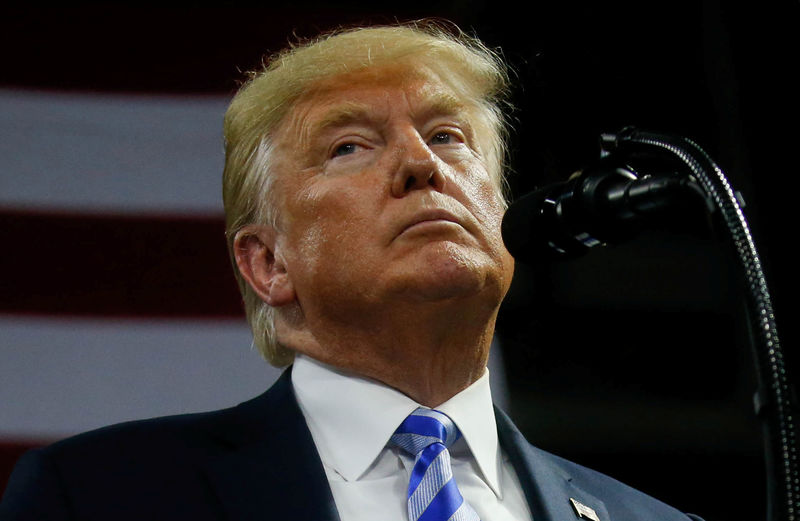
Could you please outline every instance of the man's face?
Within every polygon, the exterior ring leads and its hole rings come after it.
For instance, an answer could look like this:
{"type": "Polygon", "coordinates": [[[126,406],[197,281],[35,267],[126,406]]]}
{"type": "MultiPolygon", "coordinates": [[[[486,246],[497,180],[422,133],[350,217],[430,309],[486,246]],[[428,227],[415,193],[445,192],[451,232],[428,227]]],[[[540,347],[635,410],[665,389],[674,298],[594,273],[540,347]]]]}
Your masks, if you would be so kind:
{"type": "Polygon", "coordinates": [[[486,170],[473,129],[472,112],[442,82],[397,68],[376,73],[351,75],[325,82],[312,94],[301,100],[273,135],[275,187],[280,202],[276,254],[283,260],[304,314],[311,320],[318,313],[352,319],[352,314],[384,309],[387,303],[439,301],[485,295],[487,302],[496,307],[509,287],[514,265],[502,242],[499,228],[504,208],[486,170]]]}

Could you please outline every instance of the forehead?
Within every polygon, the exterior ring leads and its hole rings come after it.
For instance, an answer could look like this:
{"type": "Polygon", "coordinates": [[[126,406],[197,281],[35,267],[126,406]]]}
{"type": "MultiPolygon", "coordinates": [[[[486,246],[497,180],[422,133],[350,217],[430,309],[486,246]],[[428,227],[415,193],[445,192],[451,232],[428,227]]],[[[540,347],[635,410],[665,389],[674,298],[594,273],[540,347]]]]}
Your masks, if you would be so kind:
{"type": "Polygon", "coordinates": [[[316,133],[330,127],[360,121],[379,119],[396,110],[407,110],[412,118],[423,118],[441,115],[456,115],[466,119],[469,103],[455,93],[453,89],[431,72],[423,70],[415,70],[405,67],[383,67],[326,79],[317,83],[292,106],[282,127],[303,144],[316,133]]]}

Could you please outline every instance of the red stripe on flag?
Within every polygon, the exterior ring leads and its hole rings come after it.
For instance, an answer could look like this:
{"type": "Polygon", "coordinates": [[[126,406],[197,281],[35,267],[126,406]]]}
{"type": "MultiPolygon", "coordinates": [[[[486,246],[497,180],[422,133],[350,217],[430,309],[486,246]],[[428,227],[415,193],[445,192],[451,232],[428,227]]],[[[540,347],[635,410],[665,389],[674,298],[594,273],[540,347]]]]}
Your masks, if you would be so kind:
{"type": "Polygon", "coordinates": [[[0,293],[0,312],[17,313],[160,317],[222,317],[243,316],[241,301],[227,255],[223,217],[89,215],[0,211],[0,242],[4,251],[0,258],[0,272],[4,273],[0,293]]]}

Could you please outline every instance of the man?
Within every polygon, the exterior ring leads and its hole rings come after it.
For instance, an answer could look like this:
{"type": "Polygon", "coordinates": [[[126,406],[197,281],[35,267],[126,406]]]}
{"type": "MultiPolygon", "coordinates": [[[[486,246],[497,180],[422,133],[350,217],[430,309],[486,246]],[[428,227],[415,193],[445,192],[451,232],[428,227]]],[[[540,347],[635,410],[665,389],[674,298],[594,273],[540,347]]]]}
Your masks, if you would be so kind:
{"type": "Polygon", "coordinates": [[[345,31],[281,53],[240,90],[227,112],[224,190],[229,245],[256,343],[273,365],[294,364],[264,395],[229,410],[124,424],[79,436],[25,456],[15,471],[0,510],[1,519],[244,519],[353,520],[458,519],[559,521],[568,519],[685,521],[688,516],[611,479],[530,447],[506,417],[492,408],[486,366],[497,311],[511,281],[514,263],[502,244],[499,228],[505,205],[502,193],[503,119],[499,108],[506,85],[505,69],[496,56],[477,41],[432,27],[396,26],[345,31]],[[419,422],[437,432],[419,431],[419,422]]]}

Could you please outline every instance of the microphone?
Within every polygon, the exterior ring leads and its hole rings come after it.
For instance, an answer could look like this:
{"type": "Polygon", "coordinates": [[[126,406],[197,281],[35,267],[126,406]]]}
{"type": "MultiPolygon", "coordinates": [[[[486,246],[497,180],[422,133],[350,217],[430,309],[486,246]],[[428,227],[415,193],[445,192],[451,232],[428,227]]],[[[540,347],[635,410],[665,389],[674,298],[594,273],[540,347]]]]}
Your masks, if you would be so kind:
{"type": "Polygon", "coordinates": [[[595,246],[620,242],[637,234],[650,219],[684,196],[689,187],[693,193],[703,193],[691,177],[673,172],[639,177],[628,165],[621,165],[608,155],[592,166],[574,174],[567,181],[550,185],[525,195],[510,205],[503,218],[501,231],[505,245],[514,258],[521,261],[535,261],[544,258],[568,258],[582,255],[595,246]]]}

